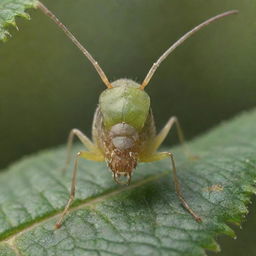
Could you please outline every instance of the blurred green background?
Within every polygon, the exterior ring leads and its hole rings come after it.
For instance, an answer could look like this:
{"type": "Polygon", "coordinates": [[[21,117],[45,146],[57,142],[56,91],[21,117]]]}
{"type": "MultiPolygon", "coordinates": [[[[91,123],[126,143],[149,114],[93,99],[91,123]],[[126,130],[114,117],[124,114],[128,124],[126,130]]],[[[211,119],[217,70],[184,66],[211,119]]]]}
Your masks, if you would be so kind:
{"type": "MultiPolygon", "coordinates": [[[[147,88],[147,92],[151,95],[153,109],[158,128],[161,128],[172,114],[179,117],[187,138],[191,138],[243,110],[255,107],[256,85],[256,2],[252,0],[191,0],[187,1],[175,0],[75,0],[42,1],[59,17],[87,48],[101,65],[111,81],[124,77],[141,82],[154,61],[174,42],[191,28],[210,17],[230,9],[238,9],[241,14],[228,17],[207,27],[183,44],[162,64],[147,88]]],[[[0,148],[1,155],[0,168],[4,168],[13,161],[33,152],[64,143],[71,128],[79,128],[89,135],[94,111],[97,105],[99,94],[105,88],[92,66],[56,25],[38,11],[30,11],[32,19],[30,22],[18,19],[19,32],[11,28],[13,38],[6,43],[0,45],[0,148]]],[[[237,248],[248,234],[245,228],[236,242],[229,238],[220,239],[223,246],[222,256],[228,255],[251,256],[256,255],[256,247],[250,247],[247,238],[244,246],[253,250],[240,252],[237,248]]],[[[165,144],[176,143],[175,136],[171,134],[165,144]]],[[[256,219],[251,216],[250,223],[254,223],[256,219]]]]}

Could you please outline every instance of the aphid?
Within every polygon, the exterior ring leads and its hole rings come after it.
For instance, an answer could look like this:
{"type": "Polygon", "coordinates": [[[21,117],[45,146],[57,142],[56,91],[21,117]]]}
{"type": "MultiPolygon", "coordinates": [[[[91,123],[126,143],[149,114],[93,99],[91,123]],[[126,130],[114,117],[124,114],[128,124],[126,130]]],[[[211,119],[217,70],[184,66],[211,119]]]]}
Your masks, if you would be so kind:
{"type": "Polygon", "coordinates": [[[91,55],[79,42],[69,30],[60,22],[56,16],[41,3],[37,6],[57,24],[90,61],[107,87],[101,94],[99,100],[99,105],[95,112],[92,129],[92,141],[78,129],[72,129],[68,137],[67,154],[66,164],[64,169],[68,168],[71,158],[71,149],[74,136],[77,136],[84,145],[87,151],[81,151],[76,154],[73,171],[70,195],[68,202],[61,216],[56,224],[56,228],[59,228],[72,203],[75,196],[78,162],[79,158],[83,158],[100,162],[105,161],[112,172],[114,181],[119,184],[130,184],[132,173],[138,162],[149,162],[156,161],[168,158],[170,159],[176,193],[182,204],[193,217],[198,222],[202,221],[201,217],[195,213],[186,201],[182,193],[180,184],[177,176],[174,157],[171,152],[156,152],[175,123],[180,141],[184,145],[184,137],[178,119],[172,116],[162,130],[157,135],[156,132],[153,115],[150,106],[150,97],[144,90],[150,81],[153,75],[163,60],[178,46],[200,29],[217,20],[230,15],[238,13],[237,10],[228,11],[211,18],[200,24],[188,32],[163,53],[157,61],[152,66],[141,85],[129,79],[119,79],[111,83],[99,65],[91,55]]]}

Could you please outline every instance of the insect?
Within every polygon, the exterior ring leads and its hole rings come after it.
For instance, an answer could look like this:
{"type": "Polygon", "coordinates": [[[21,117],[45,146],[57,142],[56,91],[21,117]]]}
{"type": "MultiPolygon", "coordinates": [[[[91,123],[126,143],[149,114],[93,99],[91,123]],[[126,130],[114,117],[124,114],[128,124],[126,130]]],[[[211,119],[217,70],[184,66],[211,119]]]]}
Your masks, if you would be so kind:
{"type": "Polygon", "coordinates": [[[238,13],[237,9],[225,12],[209,19],[195,27],[184,35],[164,52],[153,65],[141,84],[135,82],[129,79],[120,79],[113,82],[110,82],[102,69],[92,56],[80,43],[75,37],[58,19],[46,6],[39,2],[38,7],[57,24],[90,61],[98,73],[107,88],[101,94],[99,98],[99,105],[95,111],[92,129],[92,134],[93,140],[91,140],[78,129],[72,129],[68,138],[66,164],[64,170],[67,168],[71,160],[71,150],[74,136],[77,136],[87,150],[78,152],[75,158],[72,176],[72,180],[69,200],[64,210],[56,224],[56,228],[60,228],[63,221],[74,199],[75,195],[78,165],[79,158],[101,162],[105,161],[111,170],[114,181],[119,184],[130,184],[133,171],[139,162],[149,162],[156,161],[168,158],[170,159],[176,193],[180,201],[184,207],[193,217],[196,221],[201,222],[201,218],[189,205],[182,194],[181,187],[177,174],[174,157],[171,152],[159,152],[157,151],[171,129],[175,124],[177,129],[180,142],[184,145],[184,137],[178,119],[172,116],[162,130],[157,135],[156,132],[153,115],[150,106],[150,98],[144,89],[147,86],[155,72],[161,63],[174,49],[199,30],[213,22],[227,16],[238,13]]]}

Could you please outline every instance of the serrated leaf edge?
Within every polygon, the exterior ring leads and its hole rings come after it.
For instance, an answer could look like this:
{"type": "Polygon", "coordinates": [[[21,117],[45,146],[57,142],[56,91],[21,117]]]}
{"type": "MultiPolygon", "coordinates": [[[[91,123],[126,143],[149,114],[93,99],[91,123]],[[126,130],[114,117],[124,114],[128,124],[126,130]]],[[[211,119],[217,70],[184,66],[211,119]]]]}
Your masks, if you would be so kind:
{"type": "Polygon", "coordinates": [[[13,27],[17,30],[19,30],[19,29],[16,22],[16,17],[21,17],[25,19],[30,20],[30,15],[27,13],[26,12],[27,9],[36,9],[38,4],[38,1],[34,1],[36,2],[32,4],[25,4],[24,7],[24,12],[18,13],[13,16],[10,20],[8,20],[4,23],[0,25],[0,28],[3,29],[3,35],[4,36],[0,37],[0,41],[6,42],[12,36],[8,30],[9,27],[13,27]]]}

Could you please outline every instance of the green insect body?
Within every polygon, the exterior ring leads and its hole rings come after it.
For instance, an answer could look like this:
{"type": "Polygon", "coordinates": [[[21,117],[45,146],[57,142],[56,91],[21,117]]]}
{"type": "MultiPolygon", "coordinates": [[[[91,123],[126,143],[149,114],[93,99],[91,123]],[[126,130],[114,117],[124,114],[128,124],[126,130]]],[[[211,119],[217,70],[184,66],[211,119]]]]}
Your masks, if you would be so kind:
{"type": "Polygon", "coordinates": [[[177,118],[172,116],[163,129],[157,135],[154,120],[150,106],[150,99],[148,95],[144,90],[162,61],[178,46],[197,31],[215,21],[227,16],[238,13],[236,10],[228,11],[211,18],[200,24],[189,31],[163,53],[157,61],[153,65],[141,85],[129,79],[120,79],[114,82],[110,83],[106,75],[97,62],[75,37],[58,19],[55,15],[40,2],[38,2],[38,8],[40,9],[56,23],[89,60],[95,68],[104,83],[108,88],[101,93],[99,100],[99,105],[95,112],[92,130],[93,141],[77,129],[72,129],[68,139],[67,155],[66,164],[64,170],[66,170],[71,160],[71,149],[74,136],[78,137],[87,150],[78,152],[75,159],[72,177],[72,181],[70,195],[68,202],[60,218],[56,224],[56,228],[60,227],[66,214],[75,197],[76,181],[79,158],[83,158],[101,162],[105,161],[112,172],[114,180],[119,184],[130,184],[132,173],[138,162],[149,162],[161,160],[166,158],[170,159],[173,172],[173,177],[176,192],[183,206],[194,218],[198,222],[203,220],[192,209],[186,201],[182,193],[178,177],[176,173],[176,168],[173,154],[169,152],[159,152],[157,151],[172,127],[176,125],[180,142],[184,143],[184,137],[177,118]],[[120,176],[125,177],[126,181],[124,182],[120,180],[120,176]]]}
{"type": "Polygon", "coordinates": [[[150,148],[149,142],[155,137],[156,130],[152,112],[150,108],[150,99],[148,95],[145,91],[140,89],[140,85],[133,81],[128,79],[121,79],[112,83],[113,88],[107,89],[100,95],[99,106],[95,113],[93,125],[93,139],[99,149],[104,157],[109,167],[112,171],[114,180],[120,184],[124,184],[119,179],[120,176],[129,177],[125,184],[129,183],[134,169],[137,165],[138,160],[142,159],[145,154],[150,148]]]}
{"type": "Polygon", "coordinates": [[[140,89],[140,84],[128,79],[120,79],[112,83],[113,88],[107,89],[102,92],[99,99],[99,104],[103,117],[104,124],[106,129],[110,129],[115,124],[124,122],[134,127],[139,132],[143,127],[149,112],[150,104],[150,98],[145,91],[140,89]]]}

